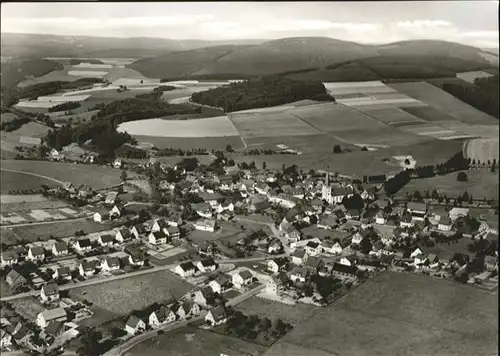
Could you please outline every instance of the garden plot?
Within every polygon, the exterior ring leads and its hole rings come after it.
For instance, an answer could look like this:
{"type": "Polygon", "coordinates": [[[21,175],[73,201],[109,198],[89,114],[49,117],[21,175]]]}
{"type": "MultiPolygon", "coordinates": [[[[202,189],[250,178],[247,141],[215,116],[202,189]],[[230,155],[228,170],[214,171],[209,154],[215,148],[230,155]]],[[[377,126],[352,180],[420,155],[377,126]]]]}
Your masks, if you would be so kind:
{"type": "Polygon", "coordinates": [[[473,124],[496,124],[498,120],[489,115],[478,110],[440,89],[426,82],[409,82],[405,83],[391,83],[389,86],[400,92],[429,105],[442,112],[462,122],[473,124]]]}
{"type": "Polygon", "coordinates": [[[119,125],[117,130],[121,132],[127,132],[132,135],[174,137],[210,137],[233,136],[238,136],[236,129],[226,115],[219,117],[215,117],[202,119],[184,120],[172,120],[152,119],[126,122],[119,125]]]}
{"type": "Polygon", "coordinates": [[[256,113],[246,114],[230,115],[232,121],[243,138],[267,137],[288,136],[294,136],[320,134],[321,133],[303,121],[288,112],[271,113],[254,114],[256,113]]]}
{"type": "Polygon", "coordinates": [[[0,224],[4,225],[9,224],[16,224],[24,222],[26,222],[26,219],[22,216],[18,214],[14,213],[2,213],[0,216],[0,224]]]}
{"type": "Polygon", "coordinates": [[[67,219],[67,216],[61,214],[56,212],[54,213],[49,213],[49,212],[45,210],[41,210],[35,209],[37,210],[32,210],[30,214],[29,212],[28,215],[38,221],[54,220],[58,220],[67,219]]]}
{"type": "Polygon", "coordinates": [[[74,216],[79,215],[79,212],[69,208],[63,208],[59,209],[61,212],[67,215],[74,216]]]}

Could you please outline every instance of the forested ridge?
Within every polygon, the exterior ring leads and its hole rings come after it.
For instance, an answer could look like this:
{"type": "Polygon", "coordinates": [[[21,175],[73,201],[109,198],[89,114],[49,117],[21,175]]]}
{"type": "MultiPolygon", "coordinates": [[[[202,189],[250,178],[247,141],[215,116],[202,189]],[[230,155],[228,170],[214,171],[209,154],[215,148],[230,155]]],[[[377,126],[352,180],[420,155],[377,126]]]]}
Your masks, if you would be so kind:
{"type": "Polygon", "coordinates": [[[221,108],[226,112],[275,106],[306,99],[322,101],[335,101],[332,97],[328,95],[324,86],[320,81],[299,81],[277,76],[270,76],[251,79],[243,82],[233,83],[206,91],[195,93],[191,96],[192,101],[204,105],[221,108]]]}

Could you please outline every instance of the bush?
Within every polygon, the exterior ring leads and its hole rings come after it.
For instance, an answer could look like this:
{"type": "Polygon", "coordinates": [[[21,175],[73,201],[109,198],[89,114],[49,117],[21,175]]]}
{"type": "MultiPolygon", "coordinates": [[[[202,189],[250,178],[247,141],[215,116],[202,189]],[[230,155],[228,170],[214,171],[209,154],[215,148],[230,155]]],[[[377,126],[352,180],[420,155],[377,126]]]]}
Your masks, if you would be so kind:
{"type": "Polygon", "coordinates": [[[459,172],[457,175],[457,181],[461,182],[465,182],[468,181],[468,177],[466,173],[464,172],[459,172]]]}

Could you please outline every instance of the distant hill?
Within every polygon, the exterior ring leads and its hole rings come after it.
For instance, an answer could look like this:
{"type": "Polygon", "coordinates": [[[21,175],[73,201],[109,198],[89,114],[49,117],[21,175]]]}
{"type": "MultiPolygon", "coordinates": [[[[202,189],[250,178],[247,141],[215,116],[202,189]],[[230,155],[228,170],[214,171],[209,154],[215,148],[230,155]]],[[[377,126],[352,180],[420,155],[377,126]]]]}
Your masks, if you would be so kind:
{"type": "Polygon", "coordinates": [[[198,50],[169,53],[156,57],[140,59],[129,65],[147,77],[164,78],[185,76],[186,78],[209,77],[247,77],[280,73],[296,79],[353,80],[397,79],[402,76],[412,78],[429,78],[454,75],[459,72],[491,68],[492,64],[484,58],[484,51],[478,48],[450,42],[425,40],[407,41],[375,46],[319,37],[304,37],[275,40],[256,45],[224,47],[207,47],[202,52],[198,50]],[[172,63],[192,63],[187,72],[184,66],[171,67],[172,63]]]}
{"type": "Polygon", "coordinates": [[[192,40],[175,40],[171,39],[139,37],[135,38],[116,38],[81,36],[63,36],[40,34],[23,34],[1,33],[1,56],[11,56],[16,58],[43,57],[80,57],[113,58],[140,58],[165,54],[169,52],[189,50],[212,46],[247,44],[258,44],[266,41],[256,39],[216,41],[192,40]]]}

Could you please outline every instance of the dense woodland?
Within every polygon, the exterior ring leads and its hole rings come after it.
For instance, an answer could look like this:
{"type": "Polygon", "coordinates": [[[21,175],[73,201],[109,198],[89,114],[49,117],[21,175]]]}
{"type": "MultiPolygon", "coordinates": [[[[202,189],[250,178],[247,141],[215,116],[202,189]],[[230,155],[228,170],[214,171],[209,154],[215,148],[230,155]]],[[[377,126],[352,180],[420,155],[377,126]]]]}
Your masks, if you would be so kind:
{"type": "Polygon", "coordinates": [[[53,113],[51,112],[56,112],[70,110],[75,109],[81,107],[81,104],[78,102],[67,102],[60,104],[48,109],[48,112],[53,113]]]}
{"type": "Polygon", "coordinates": [[[220,107],[226,112],[274,106],[301,100],[308,99],[323,101],[335,101],[332,97],[328,95],[324,86],[321,82],[313,82],[297,81],[275,76],[270,77],[261,77],[238,83],[234,83],[202,92],[192,94],[192,100],[197,103],[214,107],[220,107]]]}
{"type": "Polygon", "coordinates": [[[193,108],[188,105],[172,105],[160,100],[161,94],[159,91],[150,95],[139,98],[129,98],[98,106],[99,111],[90,122],[85,122],[73,127],[70,125],[65,125],[59,129],[53,130],[48,133],[45,139],[46,144],[50,147],[58,149],[73,142],[80,144],[92,139],[92,144],[97,151],[107,156],[113,156],[116,149],[125,143],[132,142],[132,138],[126,133],[119,133],[115,130],[119,124],[124,122],[172,115],[193,113],[193,108]]]}
{"type": "Polygon", "coordinates": [[[445,83],[440,87],[445,91],[477,109],[497,118],[500,118],[499,113],[499,75],[489,77],[487,78],[477,78],[474,85],[449,83],[445,83]]]}

